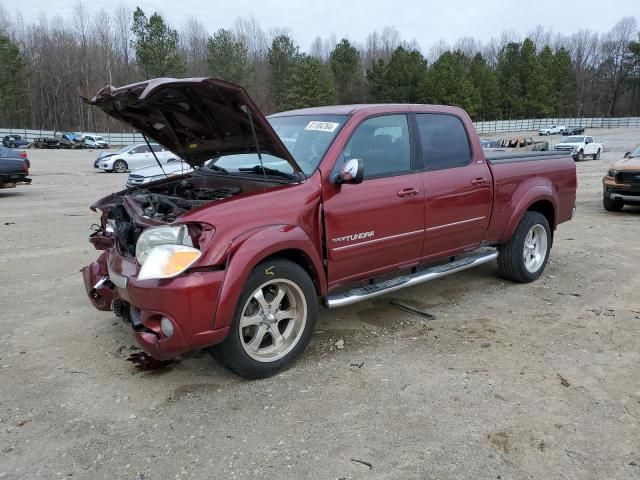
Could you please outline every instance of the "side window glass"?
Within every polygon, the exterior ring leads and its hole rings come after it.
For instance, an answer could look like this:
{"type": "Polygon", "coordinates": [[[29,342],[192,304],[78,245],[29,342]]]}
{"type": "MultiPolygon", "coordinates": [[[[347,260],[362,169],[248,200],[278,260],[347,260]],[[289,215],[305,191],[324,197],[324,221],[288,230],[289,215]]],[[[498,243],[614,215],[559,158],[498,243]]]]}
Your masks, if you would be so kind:
{"type": "Polygon", "coordinates": [[[468,165],[471,160],[471,152],[468,137],[461,120],[457,116],[442,114],[417,114],[416,116],[423,160],[426,170],[436,170],[460,167],[468,165]]]}
{"type": "Polygon", "coordinates": [[[350,139],[343,152],[343,158],[345,162],[351,159],[362,159],[364,164],[364,171],[365,179],[374,177],[387,176],[411,171],[409,131],[407,117],[403,114],[397,115],[386,115],[367,119],[357,127],[350,139]]]}

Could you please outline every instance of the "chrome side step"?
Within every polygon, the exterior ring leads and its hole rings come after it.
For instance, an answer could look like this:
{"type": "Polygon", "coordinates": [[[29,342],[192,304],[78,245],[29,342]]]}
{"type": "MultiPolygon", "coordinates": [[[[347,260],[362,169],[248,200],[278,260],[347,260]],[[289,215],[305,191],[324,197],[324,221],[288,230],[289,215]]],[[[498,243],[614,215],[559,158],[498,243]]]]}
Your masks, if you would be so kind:
{"type": "Polygon", "coordinates": [[[407,287],[415,285],[474,267],[491,261],[496,259],[498,255],[497,251],[489,251],[480,253],[459,259],[449,263],[433,267],[411,274],[405,275],[363,287],[355,288],[351,290],[334,295],[330,295],[324,299],[324,305],[328,308],[334,308],[348,305],[373,298],[388,293],[407,287]]]}

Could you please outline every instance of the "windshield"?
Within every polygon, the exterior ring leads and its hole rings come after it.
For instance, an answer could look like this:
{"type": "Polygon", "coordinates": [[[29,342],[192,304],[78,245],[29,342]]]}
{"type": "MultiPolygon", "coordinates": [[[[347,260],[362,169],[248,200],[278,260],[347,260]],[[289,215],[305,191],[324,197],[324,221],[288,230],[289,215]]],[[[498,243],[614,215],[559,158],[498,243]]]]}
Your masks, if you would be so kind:
{"type": "Polygon", "coordinates": [[[640,157],[640,146],[638,146],[629,156],[629,158],[635,158],[640,157]]]}
{"type": "Polygon", "coordinates": [[[313,173],[348,117],[344,115],[296,115],[298,116],[275,117],[268,120],[295,160],[307,176],[313,173]]]}
{"type": "Polygon", "coordinates": [[[584,139],[584,137],[582,136],[571,136],[567,138],[564,143],[583,143],[584,139]]]}

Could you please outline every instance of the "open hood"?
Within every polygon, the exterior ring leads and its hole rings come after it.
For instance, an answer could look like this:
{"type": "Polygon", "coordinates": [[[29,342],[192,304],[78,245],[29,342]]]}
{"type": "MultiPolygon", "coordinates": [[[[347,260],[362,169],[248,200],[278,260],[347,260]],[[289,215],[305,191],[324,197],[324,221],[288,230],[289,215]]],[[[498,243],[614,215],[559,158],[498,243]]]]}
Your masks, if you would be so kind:
{"type": "Polygon", "coordinates": [[[259,147],[261,152],[270,154],[288,161],[297,173],[302,171],[259,109],[242,87],[226,81],[209,78],[193,78],[183,79],[159,78],[121,87],[104,86],[92,99],[82,97],[85,102],[97,106],[110,116],[129,125],[181,157],[192,166],[200,166],[208,160],[219,155],[239,153],[255,153],[259,147]],[[251,124],[252,118],[255,131],[254,135],[251,124]]]}

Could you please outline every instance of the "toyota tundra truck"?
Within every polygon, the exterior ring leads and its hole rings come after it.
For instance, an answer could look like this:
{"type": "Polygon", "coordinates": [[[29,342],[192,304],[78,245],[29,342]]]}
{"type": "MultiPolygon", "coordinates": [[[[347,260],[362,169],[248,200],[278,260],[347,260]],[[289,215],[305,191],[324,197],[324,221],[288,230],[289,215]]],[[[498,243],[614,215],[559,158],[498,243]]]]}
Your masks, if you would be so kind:
{"type": "Polygon", "coordinates": [[[311,338],[320,305],[330,309],[345,306],[496,260],[499,275],[516,282],[534,282],[546,268],[556,227],[572,218],[576,195],[576,165],[568,154],[553,152],[495,153],[486,158],[469,116],[458,107],[398,104],[326,106],[279,113],[266,118],[242,88],[219,79],[157,79],[118,88],[106,87],[86,101],[166,147],[194,167],[191,172],[132,187],[98,200],[91,208],[100,212],[99,225],[89,239],[102,254],[82,271],[87,294],[97,309],[114,312],[125,320],[139,345],[152,357],[165,359],[206,347],[231,370],[247,378],[267,377],[288,365],[304,351],[311,338]]]}

